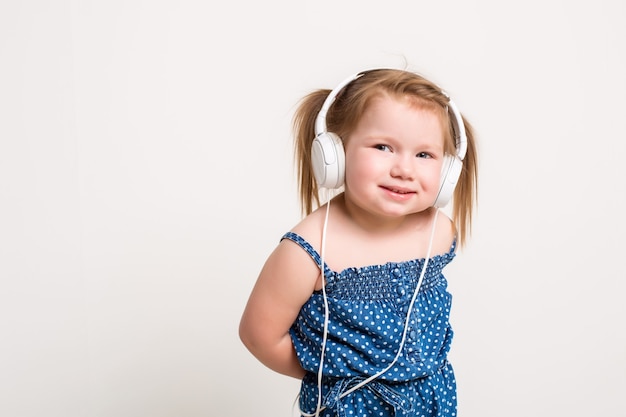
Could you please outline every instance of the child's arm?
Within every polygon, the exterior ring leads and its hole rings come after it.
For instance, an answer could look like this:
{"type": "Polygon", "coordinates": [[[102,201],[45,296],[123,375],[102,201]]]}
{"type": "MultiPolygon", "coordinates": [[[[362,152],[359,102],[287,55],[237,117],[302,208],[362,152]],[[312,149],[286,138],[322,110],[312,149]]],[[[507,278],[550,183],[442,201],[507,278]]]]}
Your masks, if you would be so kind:
{"type": "Polygon", "coordinates": [[[240,323],[239,334],[243,343],[258,360],[274,371],[297,378],[302,378],[305,372],[299,363],[289,333],[289,329],[295,320],[302,306],[313,292],[320,275],[319,269],[305,251],[289,240],[283,240],[269,257],[264,266],[252,291],[240,323]]]}

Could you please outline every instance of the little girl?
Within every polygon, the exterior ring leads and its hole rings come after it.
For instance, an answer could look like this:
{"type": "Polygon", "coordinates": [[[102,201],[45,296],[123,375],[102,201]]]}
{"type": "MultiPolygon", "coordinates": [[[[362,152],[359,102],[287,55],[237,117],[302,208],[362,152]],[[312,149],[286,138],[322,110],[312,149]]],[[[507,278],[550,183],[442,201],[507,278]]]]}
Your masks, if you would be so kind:
{"type": "Polygon", "coordinates": [[[448,96],[436,85],[411,71],[376,69],[354,75],[332,90],[318,90],[303,98],[294,117],[300,198],[306,217],[285,235],[264,264],[240,322],[240,338],[253,355],[276,372],[302,379],[299,402],[302,416],[456,416],[456,388],[453,370],[447,358],[453,333],[449,321],[451,299],[442,270],[454,258],[457,245],[463,244],[469,231],[476,194],[477,169],[475,140],[471,129],[448,96]],[[320,206],[321,189],[338,189],[336,196],[320,206]],[[453,197],[452,220],[438,211],[453,197]]]}

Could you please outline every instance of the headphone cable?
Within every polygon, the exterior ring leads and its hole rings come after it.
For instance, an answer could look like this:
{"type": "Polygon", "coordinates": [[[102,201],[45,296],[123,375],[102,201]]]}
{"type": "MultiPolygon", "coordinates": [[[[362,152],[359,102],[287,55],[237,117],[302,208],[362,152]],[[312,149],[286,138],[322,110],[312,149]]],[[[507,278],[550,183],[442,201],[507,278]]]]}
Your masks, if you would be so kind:
{"type": "MultiPolygon", "coordinates": [[[[325,265],[324,261],[325,255],[326,233],[330,207],[330,199],[328,199],[324,223],[322,233],[322,238],[320,268],[322,276],[322,290],[324,306],[324,317],[323,334],[320,358],[320,363],[318,368],[317,379],[318,396],[316,410],[314,414],[305,413],[298,408],[301,414],[306,417],[319,417],[319,413],[326,408],[322,403],[322,390],[323,368],[328,333],[329,311],[328,302],[325,285],[325,265]]],[[[343,398],[377,378],[389,370],[395,364],[402,354],[410,322],[410,317],[420,288],[422,284],[429,261],[436,228],[436,223],[440,209],[436,209],[432,225],[427,252],[424,262],[417,284],[410,302],[405,320],[401,341],[397,353],[393,360],[388,366],[354,386],[340,394],[338,398],[343,398]]]]}

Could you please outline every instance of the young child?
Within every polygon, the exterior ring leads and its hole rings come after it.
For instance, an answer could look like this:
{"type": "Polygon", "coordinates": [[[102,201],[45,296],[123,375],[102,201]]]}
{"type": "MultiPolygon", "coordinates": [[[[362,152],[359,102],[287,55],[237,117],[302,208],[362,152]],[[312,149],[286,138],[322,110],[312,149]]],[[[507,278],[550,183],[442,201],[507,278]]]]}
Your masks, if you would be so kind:
{"type": "Polygon", "coordinates": [[[318,90],[303,98],[294,117],[300,198],[306,217],[284,236],[266,262],[251,293],[240,323],[240,338],[253,355],[272,370],[302,380],[299,403],[302,416],[456,416],[456,386],[453,370],[447,358],[453,333],[449,321],[451,299],[442,270],[454,258],[456,246],[466,242],[476,196],[477,167],[475,139],[471,128],[446,94],[437,85],[410,71],[377,68],[354,75],[332,90],[318,90]],[[336,190],[336,196],[320,207],[322,188],[336,190]],[[453,197],[452,220],[438,211],[453,197]]]}

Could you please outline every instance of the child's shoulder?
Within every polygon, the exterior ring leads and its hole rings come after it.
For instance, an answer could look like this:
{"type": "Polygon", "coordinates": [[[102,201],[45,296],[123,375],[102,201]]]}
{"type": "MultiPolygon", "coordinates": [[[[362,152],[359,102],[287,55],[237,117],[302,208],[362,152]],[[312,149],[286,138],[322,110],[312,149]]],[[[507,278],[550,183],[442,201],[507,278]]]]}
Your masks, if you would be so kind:
{"type": "Polygon", "coordinates": [[[316,246],[321,243],[322,233],[324,226],[326,211],[326,207],[322,206],[305,217],[290,230],[290,232],[297,234],[312,245],[316,246]]]}
{"type": "Polygon", "coordinates": [[[457,239],[457,233],[455,225],[452,219],[440,209],[437,218],[436,231],[433,243],[433,253],[443,253],[448,252],[457,239]]]}

